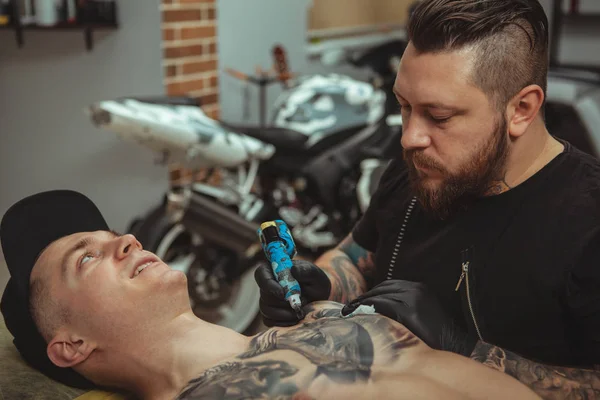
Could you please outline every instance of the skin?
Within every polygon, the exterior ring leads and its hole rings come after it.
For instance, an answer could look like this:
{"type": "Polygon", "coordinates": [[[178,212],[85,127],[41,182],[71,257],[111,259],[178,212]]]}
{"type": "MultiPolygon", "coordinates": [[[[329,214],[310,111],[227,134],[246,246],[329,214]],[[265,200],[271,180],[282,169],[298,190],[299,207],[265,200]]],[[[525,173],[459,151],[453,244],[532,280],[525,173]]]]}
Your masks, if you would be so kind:
{"type": "Polygon", "coordinates": [[[330,398],[351,391],[353,398],[438,398],[443,392],[446,398],[503,398],[507,396],[526,399],[537,397],[524,386],[503,374],[463,357],[431,349],[399,323],[379,315],[360,315],[345,319],[339,317],[342,304],[326,302],[309,304],[305,308],[306,318],[296,327],[270,329],[253,337],[247,337],[229,329],[207,323],[194,316],[190,306],[185,275],[170,268],[151,253],[144,251],[132,235],[117,236],[109,232],[99,231],[71,235],[52,243],[43,253],[34,267],[32,279],[42,279],[51,286],[51,294],[70,311],[69,322],[59,328],[48,342],[48,355],[56,365],[71,367],[96,383],[124,389],[144,399],[263,398],[278,396],[289,398],[330,398]],[[68,259],[66,277],[61,273],[64,256],[83,238],[92,239],[92,244],[78,250],[68,259]],[[132,280],[132,271],[148,257],[153,257],[157,262],[132,280]]]}
{"type": "Polygon", "coordinates": [[[461,54],[452,53],[448,54],[417,56],[414,47],[410,44],[401,63],[394,88],[394,92],[401,107],[403,122],[403,134],[401,143],[404,150],[417,150],[445,171],[427,168],[419,164],[415,165],[425,186],[432,188],[439,187],[447,174],[457,173],[462,166],[482,147],[482,143],[490,139],[493,129],[494,115],[485,94],[467,84],[470,70],[464,70],[466,61],[461,54]],[[444,63],[448,68],[432,67],[434,61],[444,63]]]}

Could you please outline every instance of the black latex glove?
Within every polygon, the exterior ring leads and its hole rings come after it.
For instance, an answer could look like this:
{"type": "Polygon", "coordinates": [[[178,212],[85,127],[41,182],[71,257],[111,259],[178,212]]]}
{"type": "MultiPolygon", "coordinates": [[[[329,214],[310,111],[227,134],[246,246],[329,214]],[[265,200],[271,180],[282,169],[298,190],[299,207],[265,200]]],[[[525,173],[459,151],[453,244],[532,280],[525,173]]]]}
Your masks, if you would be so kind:
{"type": "Polygon", "coordinates": [[[434,294],[422,283],[400,280],[387,280],[378,285],[349,303],[342,310],[342,315],[347,315],[354,311],[359,305],[368,305],[376,307],[374,311],[397,321],[403,325],[427,344],[434,349],[451,351],[468,356],[475,346],[476,342],[458,329],[457,325],[443,310],[434,294]]]}
{"type": "MultiPolygon", "coordinates": [[[[260,310],[263,317],[263,323],[267,326],[290,326],[296,324],[299,320],[295,312],[290,305],[285,299],[285,291],[275,279],[271,266],[267,263],[262,263],[255,271],[255,279],[260,289],[260,310]]],[[[331,289],[331,284],[325,272],[315,265],[310,262],[303,260],[293,260],[293,265],[291,269],[292,274],[299,284],[301,289],[301,297],[302,305],[315,301],[328,299],[331,289]]]]}

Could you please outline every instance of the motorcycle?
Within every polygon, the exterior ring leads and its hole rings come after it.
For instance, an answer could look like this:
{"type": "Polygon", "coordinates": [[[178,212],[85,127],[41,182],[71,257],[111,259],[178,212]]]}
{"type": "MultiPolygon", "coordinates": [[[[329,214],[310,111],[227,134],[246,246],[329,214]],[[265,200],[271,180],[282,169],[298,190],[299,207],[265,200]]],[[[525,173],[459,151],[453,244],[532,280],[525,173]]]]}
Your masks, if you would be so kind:
{"type": "Polygon", "coordinates": [[[203,171],[203,177],[172,186],[157,207],[133,222],[129,229],[147,249],[154,252],[173,268],[186,272],[193,311],[202,319],[243,332],[251,328],[258,314],[259,291],[253,277],[254,269],[264,258],[257,234],[258,225],[265,220],[283,219],[290,228],[301,255],[313,257],[337,244],[352,228],[364,211],[370,195],[360,187],[368,187],[373,172],[381,169],[381,161],[400,151],[401,121],[392,91],[398,60],[407,45],[404,41],[395,40],[365,51],[338,52],[329,58],[373,71],[375,76],[371,83],[336,74],[301,76],[287,83],[287,87],[275,102],[272,123],[265,126],[238,126],[208,118],[193,98],[181,97],[130,97],[97,102],[86,110],[95,126],[115,133],[125,140],[136,142],[160,154],[162,163],[182,165],[193,171],[193,178],[203,171]]]}

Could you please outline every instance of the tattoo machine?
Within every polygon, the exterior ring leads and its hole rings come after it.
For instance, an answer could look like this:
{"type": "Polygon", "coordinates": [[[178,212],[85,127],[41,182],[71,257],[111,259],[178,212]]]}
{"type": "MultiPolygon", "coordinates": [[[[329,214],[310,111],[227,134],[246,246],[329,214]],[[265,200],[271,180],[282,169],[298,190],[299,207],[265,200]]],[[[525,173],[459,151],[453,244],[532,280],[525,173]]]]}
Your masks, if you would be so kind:
{"type": "Polygon", "coordinates": [[[293,276],[291,272],[292,265],[292,259],[297,253],[296,247],[290,231],[284,221],[280,220],[263,222],[257,232],[260,239],[263,250],[267,259],[270,263],[277,282],[286,290],[285,298],[296,313],[299,319],[304,318],[300,296],[301,292],[299,284],[293,276]]]}

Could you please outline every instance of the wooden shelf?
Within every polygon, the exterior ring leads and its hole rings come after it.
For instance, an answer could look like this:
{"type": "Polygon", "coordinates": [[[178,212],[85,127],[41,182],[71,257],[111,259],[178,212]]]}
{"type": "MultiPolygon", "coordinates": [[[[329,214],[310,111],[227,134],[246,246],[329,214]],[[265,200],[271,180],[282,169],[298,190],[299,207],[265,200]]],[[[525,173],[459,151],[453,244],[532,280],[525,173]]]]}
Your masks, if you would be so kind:
{"type": "MultiPolygon", "coordinates": [[[[79,31],[84,33],[84,37],[87,50],[91,51],[93,47],[93,30],[113,30],[118,29],[118,23],[107,23],[83,22],[80,20],[71,23],[63,22],[50,26],[44,26],[35,24],[23,24],[20,19],[20,14],[17,0],[8,0],[12,6],[12,13],[11,18],[12,22],[4,25],[0,25],[0,31],[5,30],[11,30],[15,32],[16,40],[19,47],[23,47],[24,43],[24,31],[39,31],[43,32],[58,31],[79,31]]],[[[116,5],[115,3],[114,16],[116,22],[116,5]]]]}
{"type": "Polygon", "coordinates": [[[93,48],[93,30],[113,30],[118,28],[118,24],[88,24],[84,25],[80,24],[62,24],[54,26],[41,26],[33,24],[21,25],[10,24],[6,25],[0,26],[0,30],[13,30],[15,31],[17,43],[19,47],[23,47],[24,43],[23,31],[39,31],[43,32],[60,31],[80,31],[84,33],[84,37],[86,48],[90,52],[93,48]]]}
{"type": "MultiPolygon", "coordinates": [[[[86,25],[82,24],[77,24],[61,24],[53,26],[42,26],[34,24],[22,25],[19,28],[23,30],[40,31],[79,31],[87,29],[98,30],[109,30],[118,28],[118,24],[90,24],[86,25]]],[[[14,24],[10,24],[6,25],[0,25],[0,30],[16,30],[18,27],[14,24]]]]}

